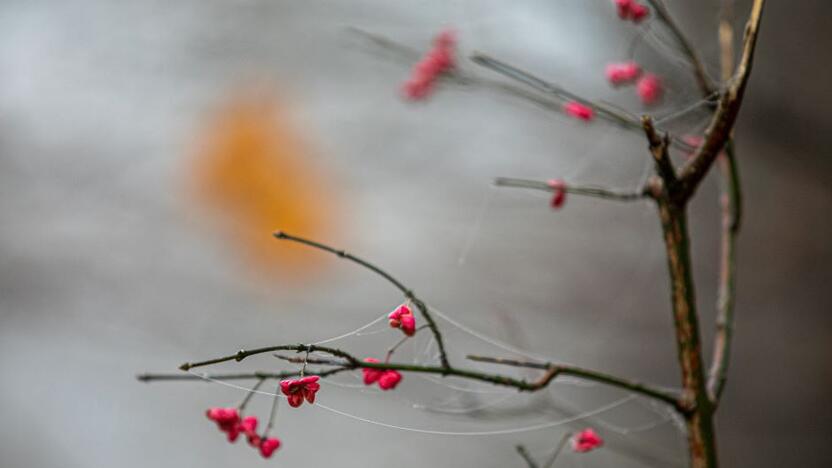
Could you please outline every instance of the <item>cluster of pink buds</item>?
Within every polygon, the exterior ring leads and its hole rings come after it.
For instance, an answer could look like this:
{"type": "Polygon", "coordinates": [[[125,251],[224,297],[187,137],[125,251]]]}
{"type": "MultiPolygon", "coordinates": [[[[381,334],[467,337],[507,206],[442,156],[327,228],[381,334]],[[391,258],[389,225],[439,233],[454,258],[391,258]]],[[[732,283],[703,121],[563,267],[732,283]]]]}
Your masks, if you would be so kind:
{"type": "Polygon", "coordinates": [[[426,98],[432,90],[435,82],[442,73],[453,67],[455,63],[454,50],[456,40],[453,31],[444,30],[435,37],[433,46],[428,52],[414,67],[411,76],[404,84],[402,90],[405,97],[411,100],[420,100],[426,98]]]}
{"type": "Polygon", "coordinates": [[[634,0],[613,0],[617,8],[618,15],[621,19],[634,21],[634,23],[638,23],[649,15],[649,10],[645,5],[641,4],[634,0]]]}
{"type": "Polygon", "coordinates": [[[410,336],[414,336],[416,329],[416,325],[415,318],[410,307],[406,303],[399,306],[392,312],[388,315],[389,325],[393,328],[400,328],[405,335],[410,336]]]}
{"type": "Polygon", "coordinates": [[[209,419],[217,423],[220,430],[226,433],[229,442],[234,443],[238,438],[240,434],[244,434],[250,446],[256,448],[264,458],[269,458],[279,448],[281,443],[279,439],[272,437],[261,437],[256,431],[258,423],[258,419],[254,416],[249,416],[241,419],[239,411],[235,408],[225,408],[215,407],[207,410],[206,415],[209,419]]]}
{"type": "Polygon", "coordinates": [[[642,69],[635,61],[628,61],[628,62],[608,64],[605,69],[605,74],[607,79],[611,85],[616,87],[629,84],[636,83],[636,91],[642,102],[646,105],[652,105],[659,101],[663,93],[663,86],[661,80],[657,75],[650,73],[642,73],[642,69]]]}
{"type": "MultiPolygon", "coordinates": [[[[389,390],[394,389],[402,379],[402,375],[398,372],[394,370],[384,369],[363,368],[363,380],[366,385],[371,385],[378,382],[379,387],[383,390],[389,390]]],[[[371,358],[367,358],[363,361],[370,363],[379,363],[378,359],[371,358]]]]}
{"type": "Polygon", "coordinates": [[[573,451],[580,453],[588,452],[597,448],[603,445],[603,441],[599,435],[591,428],[587,428],[575,434],[571,440],[571,444],[573,451]]]}
{"type": "Polygon", "coordinates": [[[565,182],[561,179],[551,179],[546,183],[553,191],[553,195],[550,204],[553,209],[557,209],[561,208],[564,204],[566,199],[566,186],[565,182]]]}
{"type": "Polygon", "coordinates": [[[576,101],[570,101],[565,104],[563,109],[566,114],[576,119],[588,122],[594,118],[594,112],[592,108],[584,104],[580,103],[576,101]]]}
{"type": "Polygon", "coordinates": [[[305,399],[308,403],[313,404],[315,400],[315,394],[320,389],[319,376],[309,376],[294,380],[284,380],[279,383],[281,391],[287,398],[288,402],[291,407],[300,407],[305,399]]]}

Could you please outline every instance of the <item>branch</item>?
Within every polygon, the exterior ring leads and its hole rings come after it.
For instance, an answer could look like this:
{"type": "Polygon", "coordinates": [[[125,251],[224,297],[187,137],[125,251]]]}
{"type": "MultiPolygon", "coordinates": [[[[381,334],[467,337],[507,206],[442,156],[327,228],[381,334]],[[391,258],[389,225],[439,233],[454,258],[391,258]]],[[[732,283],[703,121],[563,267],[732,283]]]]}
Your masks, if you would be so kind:
{"type": "MultiPolygon", "coordinates": [[[[734,311],[736,291],[736,242],[740,227],[742,215],[742,193],[734,142],[731,138],[727,143],[724,157],[720,158],[719,166],[722,176],[722,227],[720,259],[719,297],[717,307],[716,329],[712,359],[708,382],[708,390],[714,408],[718,405],[725,385],[730,359],[731,342],[733,333],[734,311]]],[[[720,24],[719,35],[721,50],[723,76],[730,77],[733,66],[733,37],[732,14],[733,0],[724,0],[720,24]]]]}
{"type": "Polygon", "coordinates": [[[754,0],[751,13],[746,28],[742,56],[740,61],[727,89],[723,92],[716,111],[706,132],[706,139],[687,164],[683,167],[679,178],[682,184],[682,191],[685,198],[690,198],[729,139],[739,112],[752,67],[755,48],[765,0],[754,0]]]}
{"type": "MultiPolygon", "coordinates": [[[[462,86],[477,86],[494,90],[508,95],[526,100],[546,110],[561,113],[563,104],[533,92],[506,82],[479,77],[458,66],[456,66],[441,74],[440,81],[462,86]]],[[[423,53],[406,45],[394,41],[386,37],[378,35],[350,26],[347,31],[362,37],[381,49],[401,59],[405,63],[411,64],[417,61],[423,53]]]]}
{"type": "Polygon", "coordinates": [[[554,464],[560,454],[572,436],[570,433],[566,433],[560,440],[557,446],[552,454],[545,464],[541,468],[551,468],[554,464]]]}
{"type": "Polygon", "coordinates": [[[722,227],[719,290],[714,347],[708,383],[709,394],[714,406],[718,403],[724,388],[730,357],[730,353],[733,330],[735,297],[736,293],[736,242],[741,223],[742,197],[739,175],[732,141],[728,142],[725,157],[721,159],[719,166],[723,176],[722,215],[722,227]]]}
{"type": "Polygon", "coordinates": [[[235,354],[203,361],[191,363],[186,362],[179,366],[180,370],[187,371],[193,368],[230,361],[235,361],[239,362],[250,356],[282,350],[286,351],[307,352],[321,352],[345,359],[351,365],[355,365],[359,360],[345,352],[335,348],[315,345],[296,344],[294,345],[279,345],[248,350],[241,349],[235,354]]]}
{"type": "MultiPolygon", "coordinates": [[[[651,195],[644,189],[635,192],[625,191],[618,191],[607,189],[600,187],[567,185],[565,189],[567,193],[578,195],[617,201],[633,201],[647,198],[651,195]]],[[[525,188],[553,192],[552,188],[547,182],[532,180],[515,178],[499,177],[494,180],[494,186],[518,188],[525,188]]]]}
{"type": "Polygon", "coordinates": [[[272,355],[279,359],[296,364],[309,364],[333,366],[349,366],[350,364],[346,362],[329,359],[323,359],[311,357],[288,356],[275,353],[272,355]]]}
{"type": "MultiPolygon", "coordinates": [[[[166,373],[145,373],[136,375],[136,379],[146,383],[162,381],[203,381],[218,380],[222,381],[235,380],[264,380],[268,379],[279,380],[300,376],[299,371],[291,371],[275,373],[259,371],[245,373],[210,373],[198,374],[166,373]]],[[[351,366],[341,368],[331,369],[324,371],[309,371],[306,375],[316,375],[321,377],[325,377],[339,373],[348,370],[352,370],[351,366]]]]}
{"type": "MultiPolygon", "coordinates": [[[[604,103],[594,102],[571,92],[560,86],[542,79],[516,67],[481,53],[475,53],[470,58],[473,62],[507,77],[527,85],[536,90],[564,101],[572,100],[592,108],[597,114],[620,125],[626,129],[642,132],[642,123],[637,117],[604,103]]],[[[671,140],[675,146],[688,151],[694,151],[694,147],[680,139],[675,138],[671,140]]]]}
{"type": "Polygon", "coordinates": [[[651,117],[645,114],[642,118],[642,125],[648,141],[651,154],[656,164],[657,172],[664,182],[664,186],[669,190],[673,189],[677,180],[676,172],[671,161],[669,154],[669,149],[670,137],[666,132],[664,137],[660,137],[655,128],[651,117]]]}
{"type": "Polygon", "coordinates": [[[539,466],[531,456],[523,445],[516,445],[516,449],[518,453],[524,460],[527,464],[529,468],[539,468],[539,466]]]}
{"type": "Polygon", "coordinates": [[[569,375],[605,384],[637,393],[662,401],[676,408],[681,410],[678,398],[676,396],[642,383],[591,370],[563,364],[546,363],[480,356],[468,355],[467,358],[473,361],[490,363],[518,367],[539,369],[553,372],[557,375],[569,375]]]}
{"type": "Polygon", "coordinates": [[[692,66],[697,83],[704,96],[708,96],[714,93],[716,88],[707,74],[705,67],[697,52],[675,21],[662,0],[648,0],[656,13],[657,17],[667,26],[681,47],[688,60],[692,66]]]}
{"type": "Polygon", "coordinates": [[[445,349],[442,335],[427,307],[421,300],[417,298],[413,292],[387,272],[376,266],[343,250],[339,250],[321,243],[288,234],[282,231],[277,231],[272,235],[279,240],[287,240],[295,242],[337,255],[338,257],[346,259],[358,264],[372,271],[386,279],[398,289],[417,307],[427,323],[437,344],[440,356],[440,361],[445,368],[450,367],[448,357],[445,349]]]}
{"type": "MultiPolygon", "coordinates": [[[[546,387],[556,377],[561,374],[574,376],[629,390],[664,402],[681,411],[680,403],[674,396],[640,383],[622,379],[601,373],[571,366],[472,356],[467,357],[472,360],[544,370],[538,380],[528,381],[498,374],[492,374],[470,369],[452,367],[383,362],[366,362],[343,350],[321,346],[300,344],[298,345],[278,345],[250,350],[240,350],[235,354],[198,362],[181,364],[180,369],[186,371],[198,367],[229,361],[239,361],[253,355],[282,350],[293,350],[297,352],[322,352],[344,359],[344,363],[319,360],[320,364],[340,366],[321,372],[309,372],[309,375],[327,376],[348,370],[363,369],[393,370],[451,376],[515,388],[520,391],[534,392],[546,387]]],[[[140,381],[179,380],[196,380],[206,378],[221,380],[244,379],[280,379],[299,375],[299,372],[271,373],[256,372],[247,374],[217,374],[210,376],[190,375],[144,374],[137,377],[140,381]]]]}

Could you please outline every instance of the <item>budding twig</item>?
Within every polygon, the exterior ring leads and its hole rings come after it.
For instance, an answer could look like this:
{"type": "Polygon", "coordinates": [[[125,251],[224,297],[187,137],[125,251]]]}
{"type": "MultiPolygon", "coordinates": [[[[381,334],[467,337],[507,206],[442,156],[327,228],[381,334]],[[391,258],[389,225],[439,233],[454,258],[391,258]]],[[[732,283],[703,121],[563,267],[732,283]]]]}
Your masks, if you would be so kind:
{"type": "MultiPolygon", "coordinates": [[[[473,62],[507,77],[522,83],[538,91],[565,101],[574,101],[591,108],[601,116],[618,124],[627,129],[642,132],[642,124],[638,117],[607,103],[592,101],[569,91],[558,85],[542,79],[524,70],[484,54],[477,53],[469,57],[473,62]]],[[[695,150],[692,146],[680,139],[672,138],[672,142],[674,146],[690,151],[695,150]]]]}
{"type": "Polygon", "coordinates": [[[683,32],[670,13],[662,0],[647,0],[653,8],[656,14],[657,18],[665,24],[671,32],[681,47],[688,60],[691,64],[699,87],[703,95],[706,96],[713,94],[716,88],[707,73],[704,65],[696,50],[683,32]]]}
{"type": "MultiPolygon", "coordinates": [[[[650,197],[650,194],[645,188],[634,192],[630,191],[619,191],[593,186],[584,186],[566,185],[564,190],[568,193],[578,195],[617,201],[634,201],[650,197]]],[[[525,188],[553,192],[552,186],[548,182],[525,179],[503,177],[499,177],[494,180],[494,186],[518,188],[525,188]]]]}
{"type": "Polygon", "coordinates": [[[420,311],[423,317],[426,321],[436,341],[440,356],[440,362],[445,367],[450,367],[450,365],[441,333],[433,318],[424,302],[417,298],[411,289],[409,289],[387,272],[376,266],[343,250],[339,250],[324,244],[314,241],[288,234],[282,231],[277,231],[273,233],[274,237],[280,240],[287,240],[295,242],[337,255],[338,257],[346,259],[360,265],[384,278],[392,284],[404,294],[405,298],[410,300],[420,311]]]}

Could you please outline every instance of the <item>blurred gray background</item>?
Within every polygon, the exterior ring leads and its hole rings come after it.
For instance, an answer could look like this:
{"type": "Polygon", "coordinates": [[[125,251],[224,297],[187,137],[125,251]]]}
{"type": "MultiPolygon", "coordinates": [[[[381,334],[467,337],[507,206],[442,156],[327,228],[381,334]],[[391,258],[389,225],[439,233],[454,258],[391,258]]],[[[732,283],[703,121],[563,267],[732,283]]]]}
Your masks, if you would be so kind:
{"type": "MultiPolygon", "coordinates": [[[[426,104],[405,104],[397,94],[410,66],[348,31],[354,26],[423,50],[437,31],[448,26],[458,31],[461,55],[482,50],[594,99],[607,99],[636,113],[643,111],[630,92],[611,90],[602,79],[603,64],[627,57],[639,29],[618,20],[607,0],[493,1],[136,1],[4,1],[0,6],[0,410],[0,463],[3,467],[222,466],[524,466],[512,447],[522,442],[541,458],[566,431],[592,424],[609,440],[606,448],[584,456],[564,455],[557,466],[684,466],[684,442],[667,412],[634,399],[572,424],[495,436],[448,436],[429,432],[499,431],[551,423],[628,398],[622,393],[566,381],[537,396],[408,376],[397,392],[366,391],[352,375],[324,385],[318,401],[359,418],[428,432],[392,429],[312,407],[280,412],[276,432],[285,445],[269,462],[241,444],[229,446],[202,415],[207,406],[236,405],[244,391],[200,382],[140,384],[135,373],[174,370],[182,361],[227,354],[241,347],[315,341],[346,333],[390,311],[402,298],[372,274],[309,250],[309,267],[295,256],[264,274],[206,212],[185,193],[195,151],[220,108],[254,80],[289,104],[284,113],[310,148],[306,169],[331,192],[332,206],[302,206],[331,218],[331,228],[311,234],[382,264],[457,323],[539,355],[673,386],[678,380],[658,223],[649,204],[619,205],[573,197],[560,213],[548,210],[546,195],[490,188],[493,176],[550,177],[623,188],[638,186],[650,164],[641,138],[600,121],[587,126],[513,98],[474,88],[443,86],[426,104]]],[[[723,466],[824,467],[832,464],[832,320],[827,303],[832,247],[830,133],[830,4],[819,0],[768,3],[756,64],[737,134],[748,208],[740,244],[738,316],[732,371],[718,419],[723,466]]],[[[693,206],[694,255],[705,338],[712,334],[718,238],[717,179],[712,177],[693,206]]],[[[655,114],[664,115],[698,100],[691,78],[658,27],[635,46],[635,57],[664,76],[670,91],[655,114]]],[[[718,1],[668,2],[716,76],[718,1]]],[[[398,337],[380,324],[333,344],[368,355],[386,348],[398,337]]],[[[455,359],[467,353],[511,354],[442,319],[455,359]]],[[[700,129],[706,115],[694,111],[670,126],[679,134],[700,129]]],[[[279,369],[288,365],[265,357],[223,369],[279,369]]],[[[401,359],[425,359],[423,338],[401,352],[401,359]]],[[[269,398],[257,397],[252,408],[262,417],[269,409],[269,398]]],[[[495,76],[466,62],[463,67],[486,78],[495,76]]],[[[750,2],[736,4],[740,25],[750,2]]]]}

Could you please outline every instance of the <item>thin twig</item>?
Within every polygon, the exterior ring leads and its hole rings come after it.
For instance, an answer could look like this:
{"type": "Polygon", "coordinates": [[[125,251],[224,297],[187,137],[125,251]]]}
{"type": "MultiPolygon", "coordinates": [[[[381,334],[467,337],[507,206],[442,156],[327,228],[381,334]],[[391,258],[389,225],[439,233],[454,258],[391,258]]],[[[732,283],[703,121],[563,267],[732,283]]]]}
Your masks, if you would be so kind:
{"type": "Polygon", "coordinates": [[[449,360],[445,349],[442,335],[427,307],[420,299],[416,297],[412,290],[408,288],[387,272],[373,264],[355,256],[343,250],[336,249],[330,246],[311,240],[291,235],[282,231],[275,231],[272,236],[280,240],[286,240],[309,246],[335,255],[353,262],[383,277],[401,291],[405,297],[411,301],[419,310],[429,327],[437,344],[441,364],[445,367],[450,367],[449,360]]]}
{"type": "MultiPolygon", "coordinates": [[[[507,77],[522,83],[542,93],[553,96],[563,101],[572,100],[592,108],[598,115],[618,124],[627,129],[642,132],[642,123],[638,117],[606,103],[593,101],[582,97],[558,85],[542,79],[517,67],[481,53],[475,53],[470,58],[473,62],[507,77]]],[[[672,139],[673,145],[687,151],[693,151],[694,147],[679,138],[672,139]]]]}
{"type": "Polygon", "coordinates": [[[753,63],[753,59],[765,0],[754,0],[750,16],[746,26],[741,59],[727,89],[723,92],[716,111],[705,133],[705,140],[693,156],[680,172],[680,179],[685,198],[689,198],[696,190],[730,137],[741,106],[753,63]]]}
{"type": "MultiPolygon", "coordinates": [[[[733,329],[736,288],[736,242],[742,220],[742,192],[733,134],[726,145],[725,154],[720,160],[718,166],[722,176],[721,192],[722,220],[720,263],[719,293],[717,307],[716,330],[714,340],[712,361],[708,381],[708,389],[712,403],[716,407],[719,403],[725,385],[729,363],[733,329]]],[[[723,0],[719,33],[723,79],[729,79],[732,72],[734,51],[733,39],[734,34],[733,23],[733,0],[723,0]]]]}
{"type": "Polygon", "coordinates": [[[265,440],[268,436],[270,432],[273,427],[274,422],[277,412],[279,404],[280,397],[278,393],[279,392],[275,392],[273,399],[273,403],[267,425],[261,438],[265,440]]]}
{"type": "Polygon", "coordinates": [[[571,434],[567,433],[563,436],[562,436],[557,446],[552,454],[545,464],[541,468],[551,468],[564,448],[571,437],[571,434]]]}
{"type": "Polygon", "coordinates": [[[701,91],[704,96],[708,96],[714,93],[716,88],[709,77],[703,63],[696,50],[681,29],[672,16],[662,0],[647,0],[653,8],[658,19],[666,25],[676,39],[692,66],[696,80],[701,91]]]}
{"type": "Polygon", "coordinates": [[[742,195],[737,162],[735,156],[733,141],[729,141],[726,147],[726,152],[719,165],[723,177],[722,214],[722,227],[720,263],[719,293],[717,307],[716,328],[711,368],[709,374],[708,387],[711,399],[714,405],[718,404],[725,384],[730,357],[733,329],[736,289],[736,243],[741,223],[742,195]]]}
{"type": "Polygon", "coordinates": [[[516,445],[516,449],[518,453],[524,460],[527,464],[529,468],[539,468],[539,466],[536,462],[531,456],[523,445],[516,445]]]}
{"type": "Polygon", "coordinates": [[[258,348],[250,350],[241,349],[235,354],[193,363],[184,363],[178,367],[180,370],[187,371],[193,368],[225,362],[231,361],[235,361],[239,362],[248,357],[255,355],[276,351],[292,351],[302,352],[306,351],[313,352],[321,352],[345,359],[352,365],[358,360],[351,355],[338,349],[329,347],[314,345],[296,344],[294,345],[281,345],[258,348]]]}
{"type": "MultiPolygon", "coordinates": [[[[637,191],[619,191],[593,186],[583,186],[567,185],[565,189],[567,193],[578,195],[617,201],[633,201],[647,198],[651,195],[644,189],[637,191]]],[[[546,182],[534,180],[515,178],[499,177],[494,180],[494,185],[502,187],[525,188],[552,192],[553,188],[546,182]]]]}
{"type": "MultiPolygon", "coordinates": [[[[276,373],[272,372],[254,371],[255,372],[235,373],[203,373],[199,374],[195,373],[184,374],[180,373],[144,373],[136,376],[137,380],[145,383],[171,381],[200,381],[209,382],[213,380],[223,381],[240,380],[250,380],[259,379],[280,380],[299,376],[299,371],[289,371],[276,373]]],[[[322,371],[307,372],[311,375],[317,375],[322,378],[329,376],[348,370],[353,370],[353,367],[348,366],[344,367],[322,371]]]]}
{"type": "Polygon", "coordinates": [[[243,400],[238,407],[238,412],[243,415],[245,408],[253,396],[266,380],[261,378],[257,382],[249,391],[246,396],[243,400]]]}
{"type": "Polygon", "coordinates": [[[316,358],[307,358],[296,356],[288,356],[275,353],[274,352],[273,356],[282,360],[296,364],[302,364],[305,362],[309,364],[321,365],[338,366],[347,366],[351,364],[342,361],[338,361],[330,359],[316,358]]]}
{"type": "Polygon", "coordinates": [[[539,369],[553,372],[557,375],[569,375],[623,389],[644,395],[664,402],[679,409],[679,398],[674,395],[655,388],[643,383],[610,375],[605,373],[569,365],[529,361],[473,355],[469,355],[466,357],[472,361],[519,367],[539,369]]]}
{"type": "MultiPolygon", "coordinates": [[[[399,341],[389,348],[386,354],[385,362],[388,362],[397,349],[409,339],[413,337],[405,334],[399,341]]],[[[427,325],[422,325],[415,330],[414,334],[423,329],[427,327],[427,325]]]]}
{"type": "Polygon", "coordinates": [[[670,138],[667,134],[660,136],[655,129],[652,118],[645,114],[642,118],[642,125],[649,144],[649,149],[656,165],[657,172],[664,182],[664,186],[669,189],[673,187],[677,180],[676,172],[669,155],[669,146],[670,138]]]}

